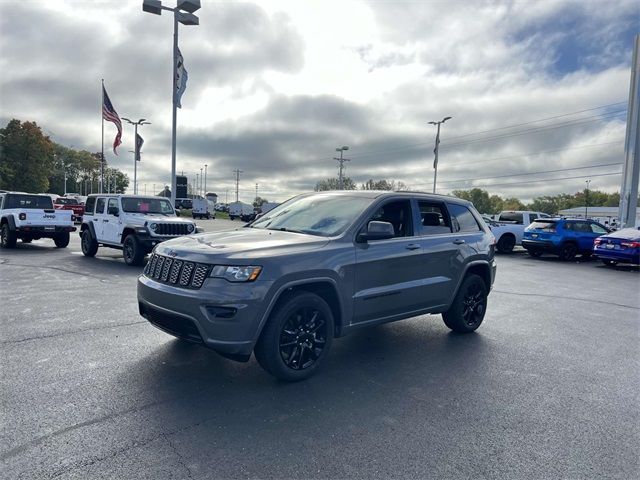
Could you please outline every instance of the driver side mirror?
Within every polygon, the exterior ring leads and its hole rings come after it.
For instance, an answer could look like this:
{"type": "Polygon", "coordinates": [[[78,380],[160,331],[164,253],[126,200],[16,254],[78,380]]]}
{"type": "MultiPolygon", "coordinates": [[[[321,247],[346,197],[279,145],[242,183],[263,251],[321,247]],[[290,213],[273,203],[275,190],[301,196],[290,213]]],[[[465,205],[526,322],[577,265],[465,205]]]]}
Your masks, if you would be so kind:
{"type": "Polygon", "coordinates": [[[369,221],[366,232],[363,232],[357,235],[357,241],[360,243],[365,243],[370,240],[379,240],[393,238],[395,235],[394,227],[391,223],[382,221],[369,221]]]}
{"type": "Polygon", "coordinates": [[[108,214],[111,215],[118,217],[119,215],[119,210],[117,206],[112,206],[108,208],[108,214]]]}

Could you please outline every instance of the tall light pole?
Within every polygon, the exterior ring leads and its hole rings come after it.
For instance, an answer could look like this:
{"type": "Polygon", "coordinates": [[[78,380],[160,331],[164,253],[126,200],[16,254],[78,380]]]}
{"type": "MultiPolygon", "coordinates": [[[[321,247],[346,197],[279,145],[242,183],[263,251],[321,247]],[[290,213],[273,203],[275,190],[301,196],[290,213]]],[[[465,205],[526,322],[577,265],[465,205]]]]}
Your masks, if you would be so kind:
{"type": "Polygon", "coordinates": [[[440,125],[444,123],[448,120],[453,118],[449,116],[443,118],[443,120],[437,122],[431,121],[427,123],[434,125],[437,125],[437,133],[435,142],[434,155],[434,165],[433,163],[434,170],[434,174],[433,193],[436,193],[437,172],[438,160],[438,155],[440,139],[440,125]]]}
{"type": "Polygon", "coordinates": [[[177,125],[177,114],[178,92],[176,82],[178,70],[178,58],[179,54],[178,45],[178,23],[185,25],[199,25],[199,18],[193,13],[201,7],[200,0],[178,0],[176,8],[170,8],[162,5],[161,0],[143,0],[143,11],[161,16],[162,10],[171,11],[174,15],[173,51],[172,88],[172,145],[171,184],[171,204],[175,206],[177,184],[176,171],[176,147],[177,125]]]}
{"type": "Polygon", "coordinates": [[[199,191],[202,196],[204,196],[202,191],[203,181],[203,168],[200,168],[200,178],[199,191]]]}
{"type": "Polygon", "coordinates": [[[343,159],[343,155],[344,151],[350,150],[348,146],[337,147],[335,151],[340,152],[340,158],[334,157],[334,161],[335,160],[339,162],[339,190],[343,190],[343,176],[344,162],[350,161],[350,159],[344,158],[343,159]]]}
{"type": "Polygon", "coordinates": [[[589,187],[591,180],[592,179],[589,179],[585,181],[586,185],[585,198],[585,221],[588,217],[588,212],[589,192],[589,187]]]}
{"type": "Polygon", "coordinates": [[[257,207],[258,193],[258,183],[255,183],[255,192],[256,190],[255,201],[257,207]]]}
{"type": "Polygon", "coordinates": [[[152,123],[146,121],[146,119],[139,119],[136,123],[125,117],[121,117],[121,119],[126,121],[130,124],[134,125],[134,180],[134,195],[137,195],[137,162],[140,161],[140,150],[139,150],[137,129],[139,125],[147,125],[152,123]]]}
{"type": "Polygon", "coordinates": [[[196,173],[195,194],[194,196],[199,196],[199,175],[200,174],[196,173]]]}
{"type": "Polygon", "coordinates": [[[207,188],[207,169],[208,165],[206,163],[204,166],[205,171],[204,184],[204,192],[206,198],[207,188]]]}

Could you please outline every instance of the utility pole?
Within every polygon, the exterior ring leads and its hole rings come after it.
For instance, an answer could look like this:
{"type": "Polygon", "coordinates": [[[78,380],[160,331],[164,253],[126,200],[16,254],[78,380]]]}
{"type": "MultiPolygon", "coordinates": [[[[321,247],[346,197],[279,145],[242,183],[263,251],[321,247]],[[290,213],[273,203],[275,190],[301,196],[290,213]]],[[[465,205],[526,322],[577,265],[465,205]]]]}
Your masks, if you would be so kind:
{"type": "Polygon", "coordinates": [[[588,217],[588,213],[589,197],[589,185],[591,181],[591,179],[589,179],[585,181],[586,185],[585,198],[585,221],[588,217]]]}
{"type": "Polygon", "coordinates": [[[199,177],[197,172],[196,174],[195,192],[194,196],[199,196],[199,177]]]}
{"type": "Polygon", "coordinates": [[[239,182],[240,174],[244,172],[243,171],[238,169],[235,169],[234,172],[236,175],[236,202],[240,201],[239,200],[239,182]]]}
{"type": "Polygon", "coordinates": [[[347,162],[351,160],[343,157],[343,152],[349,150],[349,146],[343,146],[341,147],[336,148],[336,151],[340,152],[340,156],[339,158],[335,157],[333,159],[339,162],[339,184],[338,189],[341,190],[343,189],[343,176],[344,162],[347,162]]]}
{"type": "Polygon", "coordinates": [[[207,188],[207,169],[208,165],[206,163],[204,166],[205,171],[204,182],[204,194],[206,198],[207,188]]]}
{"type": "Polygon", "coordinates": [[[434,155],[434,162],[433,166],[434,170],[434,174],[433,193],[436,193],[437,171],[438,161],[438,157],[440,138],[440,125],[444,123],[453,117],[444,117],[441,121],[436,122],[432,121],[428,122],[428,123],[433,125],[437,125],[437,133],[435,142],[434,155]]]}
{"type": "Polygon", "coordinates": [[[203,168],[200,168],[200,178],[199,191],[202,196],[205,196],[203,195],[202,195],[203,175],[203,168]]]}
{"type": "Polygon", "coordinates": [[[632,58],[631,73],[627,114],[625,145],[624,152],[625,156],[621,182],[619,211],[618,215],[620,228],[631,228],[636,225],[637,213],[637,203],[640,175],[640,46],[640,33],[634,37],[634,46],[632,58]]]}

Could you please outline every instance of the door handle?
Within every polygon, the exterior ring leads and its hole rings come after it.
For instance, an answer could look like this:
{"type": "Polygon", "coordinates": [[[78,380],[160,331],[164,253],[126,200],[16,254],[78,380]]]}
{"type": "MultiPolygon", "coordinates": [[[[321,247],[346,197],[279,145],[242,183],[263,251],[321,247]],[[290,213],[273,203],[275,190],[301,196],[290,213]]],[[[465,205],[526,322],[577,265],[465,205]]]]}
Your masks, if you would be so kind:
{"type": "Polygon", "coordinates": [[[99,219],[96,218],[92,219],[94,222],[97,222],[98,220],[99,219]]]}
{"type": "Polygon", "coordinates": [[[109,222],[109,220],[107,219],[103,219],[103,222],[109,222]]]}
{"type": "Polygon", "coordinates": [[[419,249],[421,248],[419,244],[412,243],[407,245],[406,246],[405,248],[409,250],[414,250],[419,249]]]}
{"type": "Polygon", "coordinates": [[[465,240],[463,239],[457,239],[453,240],[453,243],[457,245],[460,245],[465,243],[465,240]]]}

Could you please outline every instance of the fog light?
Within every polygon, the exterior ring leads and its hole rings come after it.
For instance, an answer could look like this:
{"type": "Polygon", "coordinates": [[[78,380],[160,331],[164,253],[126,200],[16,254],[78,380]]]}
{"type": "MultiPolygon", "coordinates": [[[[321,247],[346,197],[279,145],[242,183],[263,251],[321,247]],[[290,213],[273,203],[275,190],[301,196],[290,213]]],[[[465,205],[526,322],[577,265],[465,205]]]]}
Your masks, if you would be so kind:
{"type": "Polygon", "coordinates": [[[237,312],[237,309],[232,307],[210,306],[206,307],[207,312],[211,317],[218,318],[224,318],[226,319],[233,318],[237,312]]]}

